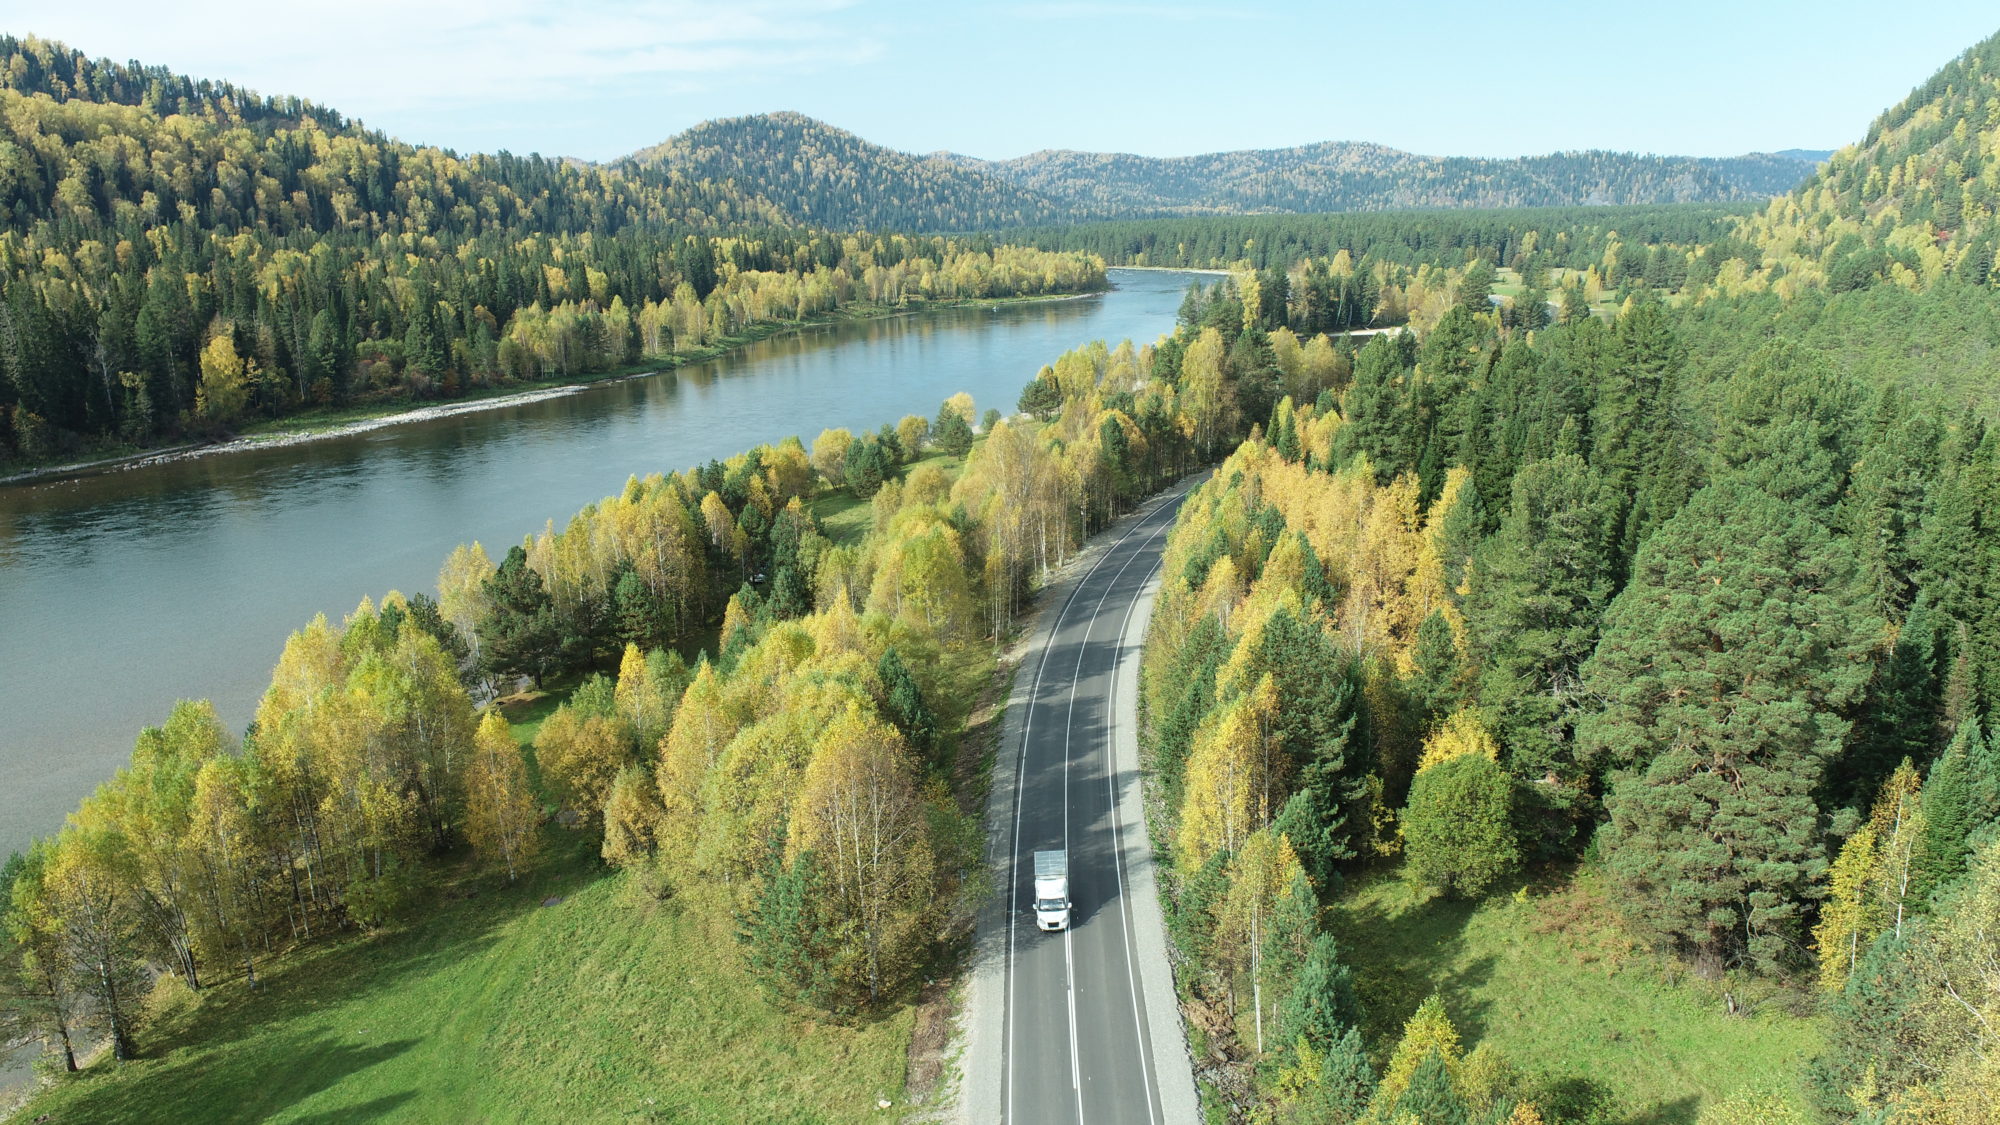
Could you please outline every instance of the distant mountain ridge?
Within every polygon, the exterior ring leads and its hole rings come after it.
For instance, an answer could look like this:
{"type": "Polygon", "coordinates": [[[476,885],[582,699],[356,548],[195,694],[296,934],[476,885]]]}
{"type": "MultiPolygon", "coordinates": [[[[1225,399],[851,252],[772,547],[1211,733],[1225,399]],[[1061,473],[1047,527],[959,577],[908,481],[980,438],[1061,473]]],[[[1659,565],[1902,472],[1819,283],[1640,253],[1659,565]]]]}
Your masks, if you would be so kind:
{"type": "Polygon", "coordinates": [[[1590,150],[1508,159],[1422,156],[1367,142],[1324,142],[1282,149],[1248,150],[1170,158],[1051,149],[997,162],[949,152],[920,155],[893,150],[799,113],[782,112],[706,122],[618,162],[762,195],[804,224],[850,229],[963,230],[1118,219],[1214,214],[1307,213],[1398,209],[1723,202],[1774,197],[1794,188],[1824,155],[1807,149],[1712,159],[1590,150]]]}
{"type": "Polygon", "coordinates": [[[961,164],[1083,207],[1106,207],[1127,215],[1150,212],[1171,214],[1350,211],[1425,208],[1585,205],[1721,201],[1774,196],[1792,189],[1811,169],[1798,160],[1767,153],[1725,158],[1668,157],[1592,150],[1507,159],[1421,156],[1366,142],[1324,142],[1282,149],[1248,150],[1171,158],[1050,150],[998,162],[953,155],[961,164]]]}

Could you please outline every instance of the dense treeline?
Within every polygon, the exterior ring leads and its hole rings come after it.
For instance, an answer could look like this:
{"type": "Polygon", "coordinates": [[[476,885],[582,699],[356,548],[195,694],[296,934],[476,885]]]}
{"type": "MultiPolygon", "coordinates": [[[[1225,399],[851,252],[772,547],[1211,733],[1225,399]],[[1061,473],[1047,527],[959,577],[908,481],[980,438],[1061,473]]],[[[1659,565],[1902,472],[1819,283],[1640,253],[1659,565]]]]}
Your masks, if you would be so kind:
{"type": "Polygon", "coordinates": [[[1097,254],[1112,264],[1186,268],[1230,268],[1242,262],[1257,270],[1279,269],[1305,259],[1330,259],[1340,253],[1402,265],[1461,265],[1475,258],[1508,265],[1525,253],[1538,253],[1549,267],[1583,270],[1614,259],[1628,246],[1643,254],[1660,245],[1688,249],[1725,239],[1742,210],[1741,206],[1692,205],[1593,208],[1560,207],[1377,214],[1216,216],[1168,220],[1106,222],[1008,231],[1009,242],[1046,249],[1081,250],[1097,254]]]}
{"type": "Polygon", "coordinates": [[[1411,210],[1415,209],[1576,206],[1723,202],[1767,198],[1790,191],[1813,170],[1810,164],[1785,156],[1760,153],[1731,158],[1670,157],[1591,150],[1506,159],[1421,156],[1366,142],[1328,142],[1281,149],[1240,151],[1169,158],[1068,151],[1044,151],[1000,162],[957,158],[962,164],[1068,205],[1070,220],[1101,214],[1122,217],[1411,210]]]}
{"type": "Polygon", "coordinates": [[[786,216],[758,200],[672,172],[609,171],[536,157],[472,156],[401,144],[298,100],[259,99],[237,88],[96,60],[38,40],[0,41],[0,374],[0,461],[49,459],[92,441],[153,442],[319,405],[456,395],[473,386],[602,372],[703,347],[759,323],[793,321],[847,305],[1065,292],[1102,286],[1102,267],[1084,257],[994,248],[984,241],[826,235],[788,229],[786,216]]]}
{"type": "MultiPolygon", "coordinates": [[[[1304,939],[1275,924],[1338,892],[1343,872],[1399,851],[1411,876],[1447,894],[1476,897],[1525,863],[1586,857],[1601,868],[1635,931],[1707,973],[1821,974],[1836,1040],[1805,1080],[1828,1120],[1984,1121],[2000,982],[1991,972],[1993,840],[2000,837],[2000,759],[1988,738],[2000,665],[2000,538],[1990,526],[2000,447],[1983,422],[1893,386],[1877,387],[1783,338],[1736,364],[1692,363],[1677,316],[1655,301],[1633,299],[1611,323],[1589,317],[1528,335],[1460,305],[1424,334],[1377,338],[1317,400],[1281,399],[1266,424],[1188,504],[1169,544],[1143,685],[1149,752],[1174,867],[1172,921],[1215,1030],[1254,1044],[1268,1102],[1305,1120],[1389,1120],[1394,1103],[1346,1078],[1300,1084],[1300,1072],[1355,1075],[1370,1057],[1346,1037],[1360,1018],[1326,983],[1344,971],[1301,969],[1304,939]],[[1303,1036],[1284,1012],[1332,1005],[1342,1018],[1303,1036]]],[[[1486,1114],[1459,1064],[1440,1052],[1475,1120],[1486,1114]]],[[[1554,1094],[1521,1088],[1515,1094],[1563,1116],[1554,1094]]]]}

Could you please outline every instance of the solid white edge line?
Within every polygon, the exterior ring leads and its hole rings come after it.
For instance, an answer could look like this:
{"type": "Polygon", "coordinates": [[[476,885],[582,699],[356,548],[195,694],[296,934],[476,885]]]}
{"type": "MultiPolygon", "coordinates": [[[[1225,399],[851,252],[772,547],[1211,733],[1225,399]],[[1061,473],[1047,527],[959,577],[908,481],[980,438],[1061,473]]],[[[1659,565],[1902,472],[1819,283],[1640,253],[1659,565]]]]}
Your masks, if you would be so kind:
{"type": "MultiPolygon", "coordinates": [[[[1016,936],[1019,924],[1018,895],[1019,844],[1026,755],[1030,741],[1034,709],[1051,647],[1078,593],[1115,550],[1140,530],[1153,511],[1143,507],[1134,511],[1138,518],[1133,527],[1106,548],[1104,553],[1077,581],[1052,622],[1038,664],[1035,680],[1024,710],[1021,746],[1017,760],[1014,801],[1015,813],[1009,860],[1010,906],[1006,922],[1008,935],[1006,963],[1007,997],[1003,1012],[1001,1048],[1007,1058],[1001,1117],[1003,1122],[1008,1120],[1013,1104],[1015,1054],[1011,1041],[1016,977],[1014,971],[1016,936]]],[[[1151,506],[1155,511],[1163,500],[1151,506]]],[[[1072,1031],[1072,1051],[1074,1055],[1074,1035],[1072,1031]]]]}
{"type": "MultiPolygon", "coordinates": [[[[1072,680],[1064,733],[1064,841],[1067,850],[1069,813],[1068,770],[1070,758],[1070,734],[1083,661],[1089,649],[1091,627],[1096,623],[1105,602],[1126,570],[1154,540],[1159,539],[1176,522],[1171,520],[1149,534],[1140,549],[1132,553],[1115,573],[1093,609],[1090,622],[1086,626],[1072,680]]],[[[1078,1114],[1080,1123],[1084,1115],[1080,1083],[1080,1055],[1075,1028],[1076,1017],[1074,979],[1072,966],[1070,987],[1071,1047],[1073,1074],[1078,1095],[1078,1114]]],[[[1129,905],[1124,902],[1122,873],[1117,878],[1121,918],[1127,940],[1125,950],[1128,962],[1128,982],[1136,952],[1130,941],[1129,905]]],[[[1149,1123],[1154,1120],[1152,1115],[1153,1089],[1144,1064],[1146,1037],[1143,1022],[1135,1025],[1142,1062],[1142,1088],[1146,1093],[1149,1123]]],[[[1122,848],[1114,800],[1112,809],[1114,869],[1119,867],[1122,848]]],[[[1120,546],[1167,502],[1163,499],[1149,510],[1145,510],[1134,529],[1114,546],[1120,546]]],[[[1112,688],[1110,699],[1115,700],[1115,690],[1117,665],[1115,660],[1111,668],[1112,688]]],[[[1107,764],[1115,775],[1115,754],[1107,750],[1107,764]]],[[[1147,572],[1148,579],[1159,566],[1157,562],[1147,572]]],[[[1123,624],[1115,640],[1122,644],[1123,624]]],[[[1115,730],[1115,722],[1107,722],[1107,732],[1115,730]]],[[[1130,605],[1123,620],[1129,621],[1130,605]]],[[[1136,1018],[1137,996],[1135,992],[1134,999],[1136,1018]]]]}
{"type": "MultiPolygon", "coordinates": [[[[1131,911],[1129,906],[1121,912],[1125,935],[1142,1082],[1147,1094],[1148,1124],[1158,1123],[1154,1111],[1154,1083],[1148,1068],[1148,1027],[1142,1009],[1144,972],[1132,930],[1131,911]]],[[[1119,684],[1118,667],[1113,664],[1111,696],[1113,715],[1110,725],[1113,737],[1107,742],[1107,757],[1110,767],[1106,778],[1114,833],[1114,867],[1120,900],[1125,899],[1123,826],[1118,814],[1118,782],[1120,773],[1115,745],[1115,734],[1118,716],[1119,684]]],[[[1118,642],[1122,645],[1128,633],[1133,612],[1145,597],[1145,586],[1163,565],[1163,556],[1147,573],[1140,590],[1128,605],[1117,634],[1118,642]]]]}

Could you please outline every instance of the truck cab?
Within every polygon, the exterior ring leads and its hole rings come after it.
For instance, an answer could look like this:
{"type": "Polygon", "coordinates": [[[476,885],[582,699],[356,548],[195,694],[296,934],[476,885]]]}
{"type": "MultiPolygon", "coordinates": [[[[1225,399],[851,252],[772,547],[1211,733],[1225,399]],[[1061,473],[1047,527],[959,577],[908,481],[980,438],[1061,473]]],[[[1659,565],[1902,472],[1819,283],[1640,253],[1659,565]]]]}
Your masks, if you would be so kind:
{"type": "Polygon", "coordinates": [[[1066,852],[1061,850],[1034,852],[1034,910],[1038,927],[1045,932],[1058,932],[1069,928],[1071,903],[1068,890],[1066,852]]]}

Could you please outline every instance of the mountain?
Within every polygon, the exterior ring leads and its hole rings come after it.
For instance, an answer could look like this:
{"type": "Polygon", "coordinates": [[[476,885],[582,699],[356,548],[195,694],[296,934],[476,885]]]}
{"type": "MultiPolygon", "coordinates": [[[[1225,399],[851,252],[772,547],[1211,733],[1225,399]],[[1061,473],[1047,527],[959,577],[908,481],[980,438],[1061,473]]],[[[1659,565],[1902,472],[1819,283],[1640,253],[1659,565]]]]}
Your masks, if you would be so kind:
{"type": "Polygon", "coordinates": [[[1766,153],[1717,160],[1596,151],[1568,152],[1506,160],[1419,156],[1372,143],[1328,142],[1283,149],[1238,151],[1172,158],[1054,150],[998,162],[953,156],[963,167],[980,170],[1067,203],[1078,211],[1109,210],[1121,216],[1379,210],[1729,201],[1778,195],[1796,185],[1804,171],[1798,161],[1766,153]]]}
{"type": "Polygon", "coordinates": [[[1835,150],[1797,149],[1784,149],[1771,154],[1772,155],[1813,165],[1825,162],[1833,156],[1835,150]]]}
{"type": "Polygon", "coordinates": [[[299,98],[262,96],[227,83],[178,75],[163,68],[92,58],[57,42],[0,35],[0,224],[17,227],[43,221],[142,227],[181,222],[203,231],[231,232],[250,227],[276,235],[340,233],[475,236],[491,233],[610,233],[637,224],[675,223],[697,228],[779,224],[785,216],[763,199],[662,171],[621,174],[582,163],[505,154],[460,156],[446,149],[400,142],[338,113],[299,98]]]}
{"type": "Polygon", "coordinates": [[[902,230],[990,229],[1105,216],[1066,202],[1060,203],[985,170],[952,160],[908,154],[868,142],[858,136],[797,113],[783,112],[708,121],[617,162],[619,167],[666,172],[698,182],[728,185],[772,199],[800,224],[837,229],[902,230]]]}
{"type": "Polygon", "coordinates": [[[1873,122],[1861,143],[1837,151],[1779,205],[1746,219],[1740,237],[1762,252],[1761,277],[1795,286],[1820,282],[1836,292],[1862,288],[1886,278],[1917,288],[1951,275],[1985,285],[1992,277],[1996,250],[2000,250],[2000,126],[1992,107],[2000,102],[2000,34],[1968,49],[1873,122]]]}
{"type": "Polygon", "coordinates": [[[892,150],[801,114],[783,112],[706,122],[618,162],[616,166],[665,171],[767,198],[796,222],[839,229],[993,229],[1110,219],[1223,214],[1304,213],[1441,208],[1723,202],[1771,197],[1789,191],[1810,168],[1801,157],[1762,153],[1715,160],[1587,150],[1505,160],[1419,156],[1372,143],[1337,142],[1172,158],[1050,149],[997,162],[948,152],[919,155],[892,150]]]}

